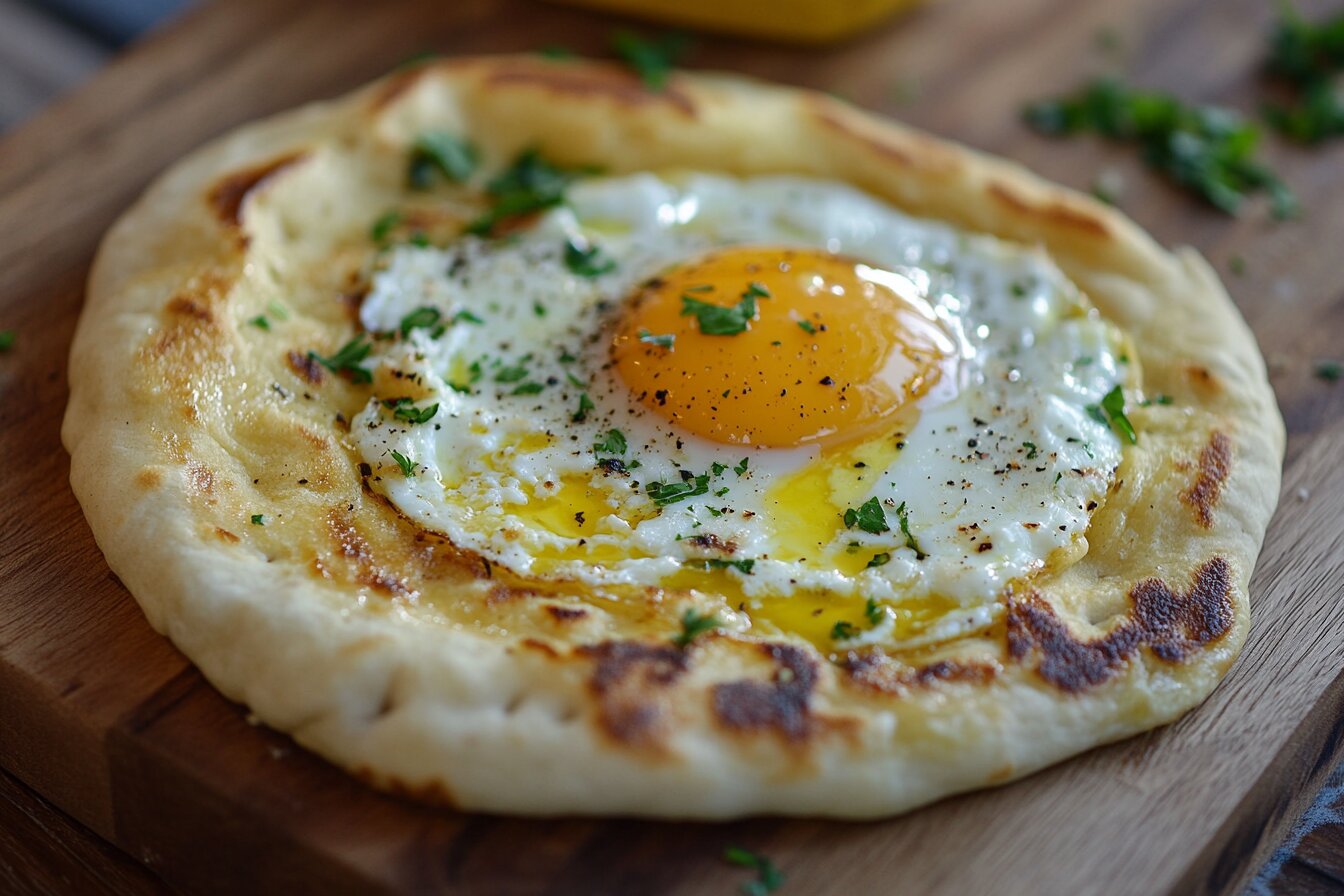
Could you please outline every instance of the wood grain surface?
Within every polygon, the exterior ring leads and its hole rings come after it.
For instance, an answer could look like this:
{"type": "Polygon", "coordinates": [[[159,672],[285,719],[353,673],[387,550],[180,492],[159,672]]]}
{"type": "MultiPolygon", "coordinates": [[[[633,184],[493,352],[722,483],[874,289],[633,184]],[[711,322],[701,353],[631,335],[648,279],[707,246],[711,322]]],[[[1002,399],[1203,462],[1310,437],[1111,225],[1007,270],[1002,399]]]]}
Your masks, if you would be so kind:
{"type": "MultiPolygon", "coordinates": [[[[1020,102],[1063,91],[1108,68],[1188,97],[1252,110],[1264,96],[1256,72],[1272,7],[1257,0],[1019,0],[941,0],[852,43],[830,49],[795,49],[706,37],[688,62],[832,90],[864,106],[1025,162],[1054,179],[1085,189],[1106,168],[1125,179],[1122,206],[1167,244],[1193,243],[1219,268],[1265,350],[1290,434],[1284,494],[1251,588],[1255,629],[1232,674],[1203,707],[1170,727],[1096,751],[1005,788],[956,798],[894,821],[860,824],[769,818],[717,825],[576,819],[538,821],[434,811],[374,793],[270,731],[248,724],[244,710],[222,699],[147,623],[103,562],[67,486],[68,462],[59,444],[66,356],[90,259],[102,232],[153,176],[188,149],[242,121],[354,87],[423,49],[455,53],[531,49],[554,43],[604,53],[612,18],[520,0],[358,3],[287,0],[218,0],[137,46],[85,86],[0,143],[0,330],[16,329],[19,342],[0,358],[0,507],[0,765],[69,816],[121,847],[173,887],[188,892],[730,893],[747,876],[718,859],[728,843],[766,852],[787,872],[789,893],[1234,893],[1309,799],[1344,744],[1344,532],[1344,385],[1313,377],[1313,359],[1344,355],[1344,178],[1344,146],[1270,152],[1308,207],[1303,220],[1273,224],[1256,208],[1237,220],[1209,211],[1145,173],[1128,152],[1089,140],[1050,142],[1026,132],[1016,116],[1020,102]],[[1114,33],[1119,50],[1098,49],[1101,30],[1114,33]]],[[[12,797],[0,813],[40,815],[12,797]]]]}

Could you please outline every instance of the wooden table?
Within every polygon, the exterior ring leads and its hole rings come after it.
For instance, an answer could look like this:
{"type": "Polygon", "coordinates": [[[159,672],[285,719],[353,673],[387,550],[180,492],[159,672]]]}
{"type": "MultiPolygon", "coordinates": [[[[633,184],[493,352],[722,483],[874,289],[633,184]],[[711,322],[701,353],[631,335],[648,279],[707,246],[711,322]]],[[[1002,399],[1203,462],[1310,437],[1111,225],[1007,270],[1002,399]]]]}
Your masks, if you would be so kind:
{"type": "MultiPolygon", "coordinates": [[[[468,892],[731,892],[742,877],[716,860],[726,842],[765,849],[792,874],[786,892],[969,892],[972,883],[1004,892],[1234,892],[1280,840],[1336,762],[1344,736],[1344,547],[1338,531],[1344,508],[1344,387],[1312,376],[1312,358],[1344,356],[1344,273],[1337,261],[1344,228],[1344,146],[1271,153],[1308,204],[1304,221],[1273,225],[1256,213],[1235,221],[1208,211],[1142,172],[1129,153],[1086,140],[1057,144],[1029,134],[1015,115],[1021,101],[1065,90],[1108,67],[1193,98],[1252,109],[1261,94],[1254,74],[1270,10],[1257,0],[1139,0],[1122,7],[1097,0],[945,0],[848,45],[796,51],[729,39],[705,39],[690,65],[738,70],[831,90],[872,108],[1025,162],[1061,181],[1086,189],[1104,168],[1125,180],[1122,205],[1166,243],[1194,243],[1216,264],[1264,346],[1290,432],[1284,498],[1252,587],[1257,623],[1241,661],[1205,707],[1173,727],[1104,749],[999,791],[963,797],[880,826],[762,820],[720,826],[590,821],[539,822],[437,813],[371,793],[271,732],[251,726],[150,629],[102,562],[65,484],[68,466],[58,440],[65,357],[88,263],[99,235],[153,175],[185,150],[243,120],[356,86],[422,49],[453,53],[529,49],[556,43],[602,53],[612,19],[518,0],[366,4],[288,0],[218,0],[133,48],[85,86],[0,143],[0,329],[16,328],[20,341],[0,362],[0,455],[10,460],[0,486],[0,813],[0,892],[265,892],[401,890],[468,892]]],[[[1322,826],[1300,842],[1273,880],[1276,893],[1344,893],[1344,826],[1322,826]]],[[[0,32],[15,5],[0,0],[0,32]]],[[[1302,4],[1310,15],[1330,11],[1329,3],[1302,4]]]]}

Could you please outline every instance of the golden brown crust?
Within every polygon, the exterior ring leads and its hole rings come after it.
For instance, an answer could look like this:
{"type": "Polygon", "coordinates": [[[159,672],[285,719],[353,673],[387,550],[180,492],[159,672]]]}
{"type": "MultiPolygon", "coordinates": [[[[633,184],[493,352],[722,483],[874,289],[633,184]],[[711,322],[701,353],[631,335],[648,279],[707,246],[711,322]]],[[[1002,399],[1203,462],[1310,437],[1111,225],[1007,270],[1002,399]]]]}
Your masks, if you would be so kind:
{"type": "Polygon", "coordinates": [[[1167,253],[1115,211],[1021,171],[817,95],[720,76],[674,75],[666,92],[648,93],[629,72],[607,65],[513,58],[445,60],[395,74],[352,97],[255,125],[206,148],[167,174],[106,238],[73,351],[65,441],[72,454],[72,482],[105,554],[149,615],[229,697],[377,785],[464,807],[527,812],[604,812],[721,817],[757,812],[885,815],[959,790],[1010,779],[1088,747],[1170,720],[1199,702],[1233,661],[1248,628],[1247,582],[1276,494],[1283,433],[1254,343],[1208,266],[1190,252],[1167,253]],[[355,335],[371,223],[390,207],[406,208],[406,226],[449,235],[467,219],[476,187],[447,187],[430,198],[405,193],[403,160],[417,135],[433,128],[472,135],[489,170],[534,144],[557,162],[623,171],[694,167],[735,174],[790,173],[846,180],[910,213],[1042,248],[1135,343],[1148,392],[1174,398],[1130,413],[1141,433],[1090,529],[1084,555],[1005,592],[1000,620],[977,635],[890,654],[874,649],[831,657],[712,595],[648,588],[585,589],[522,577],[411,523],[373,487],[378,471],[355,454],[348,430],[368,391],[318,363],[355,335]],[[738,625],[674,646],[685,607],[716,601],[738,625]],[[249,326],[279,295],[285,320],[249,326]]]}

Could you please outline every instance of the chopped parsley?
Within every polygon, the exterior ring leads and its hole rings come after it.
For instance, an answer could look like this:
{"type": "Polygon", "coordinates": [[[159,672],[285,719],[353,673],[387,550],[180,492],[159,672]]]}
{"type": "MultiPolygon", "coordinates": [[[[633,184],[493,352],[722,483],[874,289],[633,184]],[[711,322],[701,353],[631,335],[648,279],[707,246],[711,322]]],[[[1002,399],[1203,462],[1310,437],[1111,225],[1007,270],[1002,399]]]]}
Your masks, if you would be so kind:
{"type": "Polygon", "coordinates": [[[765,286],[755,281],[750,281],[746,289],[742,294],[743,298],[749,297],[756,298],[770,298],[771,294],[765,286]]]}
{"type": "Polygon", "coordinates": [[[432,131],[419,135],[412,147],[408,171],[408,181],[411,187],[418,190],[428,189],[433,185],[435,173],[440,174],[449,181],[459,183],[469,178],[479,164],[479,154],[474,145],[467,140],[442,131],[432,131]]]}
{"type": "Polygon", "coordinates": [[[463,309],[455,313],[451,319],[450,323],[454,324],[461,323],[467,323],[476,325],[480,325],[484,323],[483,319],[469,310],[463,309]]]}
{"type": "Polygon", "coordinates": [[[515,383],[525,379],[528,373],[527,368],[522,365],[511,365],[500,369],[495,375],[495,381],[501,383],[515,383]]]}
{"type": "Polygon", "coordinates": [[[1101,400],[1101,408],[1109,419],[1111,425],[1117,430],[1132,444],[1137,444],[1137,437],[1135,429],[1125,414],[1125,400],[1122,387],[1117,385],[1101,400]]]}
{"type": "Polygon", "coordinates": [[[921,549],[917,541],[910,531],[906,503],[902,502],[896,509],[900,529],[905,538],[905,546],[915,552],[917,560],[923,560],[928,556],[921,549]]]}
{"type": "Polygon", "coordinates": [[[1271,37],[1267,70],[1291,88],[1294,95],[1291,103],[1266,105],[1264,112],[1267,121],[1285,136],[1304,143],[1313,143],[1344,134],[1344,98],[1335,88],[1335,76],[1344,66],[1344,13],[1317,23],[1306,22],[1288,3],[1280,6],[1280,18],[1271,37]]]}
{"type": "Polygon", "coordinates": [[[533,312],[536,317],[544,317],[548,314],[548,310],[544,304],[538,301],[534,301],[533,306],[533,312]]]}
{"type": "Polygon", "coordinates": [[[817,330],[816,326],[809,321],[805,320],[797,320],[797,326],[809,334],[814,334],[817,330]]]}
{"type": "Polygon", "coordinates": [[[1344,375],[1344,364],[1338,361],[1332,360],[1323,360],[1316,362],[1314,368],[1315,376],[1325,381],[1332,382],[1338,382],[1344,375]]]}
{"type": "Polygon", "coordinates": [[[856,509],[847,509],[842,516],[846,528],[852,528],[856,525],[862,530],[870,533],[877,534],[888,531],[890,527],[886,519],[885,512],[875,496],[856,509]]]}
{"type": "Polygon", "coordinates": [[[1285,184],[1254,155],[1260,131],[1231,110],[1213,106],[1189,105],[1168,94],[1131,89],[1113,78],[1101,78],[1071,96],[1031,104],[1022,111],[1025,121],[1038,132],[1059,137],[1092,130],[1111,139],[1138,143],[1145,163],[1225,213],[1234,214],[1248,195],[1261,189],[1268,193],[1275,217],[1290,217],[1297,212],[1297,201],[1285,184]]]}
{"type": "Polygon", "coordinates": [[[688,47],[688,39],[684,34],[674,33],[651,39],[645,39],[628,30],[619,30],[612,35],[611,45],[616,54],[637,73],[647,88],[658,92],[665,88],[669,73],[688,47]]]}
{"type": "Polygon", "coordinates": [[[723,626],[715,614],[703,615],[691,607],[685,611],[681,618],[681,632],[673,638],[673,644],[680,648],[685,648],[700,635],[723,626]]]}
{"type": "Polygon", "coordinates": [[[579,397],[579,403],[577,409],[571,417],[573,422],[582,422],[586,419],[589,412],[595,410],[595,406],[587,392],[582,392],[579,397]]]}
{"type": "Polygon", "coordinates": [[[253,514],[251,517],[251,522],[253,525],[264,526],[264,514],[253,514]]]}
{"type": "Polygon", "coordinates": [[[593,450],[598,453],[618,455],[625,453],[628,448],[626,438],[620,429],[613,429],[605,433],[600,441],[594,443],[593,450]]]}
{"type": "Polygon", "coordinates": [[[372,383],[372,376],[370,372],[359,365],[370,353],[372,346],[363,333],[344,344],[333,356],[325,357],[313,351],[308,351],[308,357],[335,373],[347,375],[352,382],[359,384],[372,383]]]}
{"type": "Polygon", "coordinates": [[[425,408],[415,408],[412,398],[404,397],[402,398],[384,400],[383,404],[394,411],[394,418],[416,425],[426,423],[436,415],[439,408],[437,403],[425,408]]]}
{"type": "MultiPolygon", "coordinates": [[[[871,597],[866,600],[864,612],[865,616],[868,620],[870,625],[875,627],[883,621],[886,615],[883,606],[871,597]]],[[[869,566],[875,565],[870,562],[869,566]]]]}
{"type": "Polygon", "coordinates": [[[404,221],[404,215],[399,210],[390,210],[375,220],[370,230],[370,236],[373,241],[379,243],[384,243],[395,229],[404,221]]]}
{"type": "Polygon", "coordinates": [[[667,483],[658,482],[650,483],[646,486],[646,491],[650,498],[659,506],[664,506],[696,496],[706,494],[708,490],[709,474],[699,474],[690,479],[679,482],[667,483]]]}
{"type": "Polygon", "coordinates": [[[638,336],[640,342],[654,345],[664,348],[669,349],[673,348],[675,340],[675,334],[668,334],[656,335],[651,333],[645,329],[639,329],[638,336]]]}
{"type": "Polygon", "coordinates": [[[726,307],[705,302],[683,294],[681,316],[696,316],[701,333],[708,335],[736,335],[746,331],[749,323],[756,315],[756,296],[746,292],[736,305],[726,307]]]}
{"type": "Polygon", "coordinates": [[[393,458],[406,478],[413,478],[415,475],[416,462],[405,456],[393,449],[391,452],[393,458]]]}
{"type": "Polygon", "coordinates": [[[730,864],[757,871],[757,878],[742,884],[739,888],[742,896],[766,896],[783,885],[786,877],[769,858],[739,847],[731,846],[724,850],[723,859],[730,864]]]}
{"type": "Polygon", "coordinates": [[[403,338],[408,337],[411,331],[418,328],[432,328],[440,322],[441,314],[438,309],[428,306],[422,306],[412,311],[400,319],[398,330],[403,338]]]}
{"type": "Polygon", "coordinates": [[[883,566],[890,562],[891,556],[889,552],[877,552],[870,560],[867,564],[867,568],[875,568],[883,566]]]}
{"type": "Polygon", "coordinates": [[[857,631],[852,623],[844,620],[840,620],[835,623],[831,631],[831,639],[837,641],[848,640],[856,637],[857,631]]]}
{"type": "Polygon", "coordinates": [[[1026,456],[1027,460],[1035,459],[1039,453],[1037,445],[1035,443],[1028,441],[1024,441],[1021,446],[1027,451],[1026,456]]]}
{"type": "Polygon", "coordinates": [[[533,395],[538,394],[544,390],[545,386],[542,382],[529,381],[520,384],[513,389],[510,394],[515,395],[533,395]]]}
{"type": "Polygon", "coordinates": [[[751,574],[756,561],[751,559],[730,560],[712,558],[687,561],[685,565],[689,565],[708,570],[735,569],[744,574],[751,574]]]}
{"type": "Polygon", "coordinates": [[[711,465],[711,472],[713,476],[720,476],[728,469],[728,465],[718,462],[713,462],[711,465]]]}
{"type": "Polygon", "coordinates": [[[248,323],[262,330],[269,331],[271,328],[269,321],[264,315],[259,315],[249,319],[248,323]]]}
{"type": "Polygon", "coordinates": [[[594,278],[613,271],[616,267],[616,260],[605,256],[597,246],[591,245],[585,247],[571,239],[565,243],[564,262],[567,268],[576,275],[589,278],[594,278]]]}
{"type": "Polygon", "coordinates": [[[482,236],[489,235],[504,220],[526,214],[545,210],[562,204],[566,188],[580,172],[563,170],[546,161],[534,147],[520,153],[509,167],[500,173],[487,184],[486,191],[493,200],[493,207],[469,222],[465,229],[467,233],[482,236]]]}
{"type": "Polygon", "coordinates": [[[745,474],[748,468],[749,462],[749,458],[745,457],[736,465],[733,468],[735,472],[739,477],[745,474]]]}

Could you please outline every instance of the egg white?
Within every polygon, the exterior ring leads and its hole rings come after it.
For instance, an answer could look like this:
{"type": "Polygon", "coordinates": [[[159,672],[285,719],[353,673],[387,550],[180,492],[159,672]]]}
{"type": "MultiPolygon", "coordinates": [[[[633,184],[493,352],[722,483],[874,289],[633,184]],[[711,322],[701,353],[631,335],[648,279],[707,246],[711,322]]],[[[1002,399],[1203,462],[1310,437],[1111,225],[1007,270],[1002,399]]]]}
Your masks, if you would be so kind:
{"type": "MultiPolygon", "coordinates": [[[[789,177],[738,179],[698,173],[589,179],[571,187],[567,202],[524,232],[497,242],[467,237],[446,249],[398,246],[380,258],[360,314],[365,329],[391,333],[418,307],[437,308],[445,325],[381,343],[368,364],[417,384],[416,408],[439,407],[427,424],[401,422],[376,396],[352,424],[352,438],[375,473],[371,481],[410,518],[521,574],[601,585],[659,585],[707,559],[751,559],[750,571],[725,569],[748,600],[806,592],[870,598],[885,605],[936,594],[959,607],[954,619],[930,629],[940,638],[989,623],[1003,587],[1077,547],[1121,460],[1121,441],[1094,408],[1113,387],[1132,379],[1122,336],[1089,308],[1072,283],[1040,252],[908,216],[844,184],[789,177]],[[859,503],[875,497],[884,509],[888,532],[843,527],[841,506],[788,507],[787,482],[828,462],[815,447],[773,451],[710,443],[676,429],[641,406],[608,367],[608,333],[623,300],[646,278],[709,249],[733,244],[809,247],[854,256],[893,274],[936,314],[959,347],[959,375],[922,398],[917,417],[888,466],[864,470],[859,503]],[[804,558],[785,559],[784,535],[800,512],[831,539],[804,558]],[[566,240],[595,245],[616,267],[596,277],[577,276],[563,261],[566,240]],[[685,475],[709,475],[708,493],[660,507],[649,498],[648,483],[680,483],[685,475]],[[890,556],[885,565],[845,572],[832,560],[840,552],[890,556]],[[612,429],[624,434],[626,452],[594,452],[612,429]],[[394,463],[393,451],[414,463],[409,477],[394,463]],[[612,457],[624,462],[626,474],[598,465],[612,457]],[[903,504],[910,537],[904,537],[895,509],[903,504]],[[712,546],[729,542],[737,548],[729,557],[712,546]],[[584,394],[594,407],[579,415],[584,394]]],[[[855,643],[882,636],[882,619],[855,636],[855,643]]]]}

